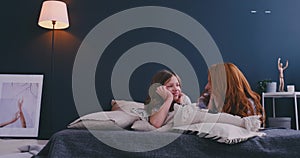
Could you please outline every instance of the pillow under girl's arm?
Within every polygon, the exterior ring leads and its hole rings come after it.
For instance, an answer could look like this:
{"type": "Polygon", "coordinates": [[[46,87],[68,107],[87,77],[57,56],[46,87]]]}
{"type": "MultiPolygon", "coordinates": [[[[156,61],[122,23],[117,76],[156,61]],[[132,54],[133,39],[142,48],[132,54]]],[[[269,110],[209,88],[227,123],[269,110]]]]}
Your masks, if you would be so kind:
{"type": "Polygon", "coordinates": [[[252,131],[257,131],[260,127],[260,119],[259,121],[260,116],[255,115],[242,118],[240,116],[236,116],[226,113],[218,113],[212,114],[214,113],[208,113],[207,110],[198,110],[197,107],[193,106],[183,106],[185,107],[180,106],[176,106],[175,108],[174,125],[176,126],[192,124],[197,123],[222,123],[229,124],[245,128],[252,131]]]}
{"type": "Polygon", "coordinates": [[[217,123],[221,123],[230,124],[241,127],[245,128],[252,131],[256,131],[260,128],[261,122],[259,118],[262,116],[256,115],[245,117],[236,116],[226,113],[222,113],[212,114],[208,113],[205,115],[205,119],[204,122],[209,122],[213,121],[217,123]]]}

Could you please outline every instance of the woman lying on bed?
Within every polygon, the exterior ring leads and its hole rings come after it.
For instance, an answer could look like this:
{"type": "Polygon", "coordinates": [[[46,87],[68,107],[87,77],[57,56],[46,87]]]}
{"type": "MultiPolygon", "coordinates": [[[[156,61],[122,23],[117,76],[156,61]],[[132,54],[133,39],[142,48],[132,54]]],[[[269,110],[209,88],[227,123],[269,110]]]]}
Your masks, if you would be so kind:
{"type": "MultiPolygon", "coordinates": [[[[221,64],[215,64],[209,68],[208,77],[208,82],[206,86],[205,85],[205,90],[202,94],[199,99],[199,107],[202,108],[206,106],[211,112],[223,112],[242,117],[250,116],[255,115],[259,115],[264,116],[263,113],[264,113],[263,108],[260,102],[260,96],[256,92],[252,91],[250,86],[247,80],[243,74],[238,68],[237,66],[231,63],[223,63],[221,64]]],[[[261,117],[262,124],[265,118],[261,117]]]]}
{"type": "Polygon", "coordinates": [[[153,76],[149,90],[149,94],[145,102],[145,106],[146,110],[149,115],[149,121],[154,127],[158,128],[164,125],[168,116],[169,112],[173,111],[174,109],[174,103],[177,103],[183,105],[190,105],[191,103],[190,98],[183,93],[182,94],[181,87],[181,81],[178,75],[173,72],[166,70],[161,70],[153,76]]]}

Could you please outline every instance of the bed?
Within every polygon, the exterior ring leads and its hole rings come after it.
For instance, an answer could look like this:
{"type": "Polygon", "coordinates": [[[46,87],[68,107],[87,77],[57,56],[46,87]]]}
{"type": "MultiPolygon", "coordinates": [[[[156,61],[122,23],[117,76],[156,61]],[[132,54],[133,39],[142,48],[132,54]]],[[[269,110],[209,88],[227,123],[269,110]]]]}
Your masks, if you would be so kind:
{"type": "Polygon", "coordinates": [[[92,113],[81,117],[72,122],[67,128],[54,134],[44,148],[35,156],[36,158],[51,157],[62,157],[66,158],[70,157],[111,157],[109,158],[130,157],[148,158],[163,157],[178,158],[187,157],[191,158],[196,157],[228,157],[232,158],[239,157],[298,157],[300,146],[300,131],[291,129],[277,128],[254,129],[253,127],[258,127],[256,120],[260,120],[256,117],[252,117],[240,118],[236,116],[213,114],[209,114],[195,110],[193,106],[175,106],[174,115],[170,115],[172,119],[166,119],[171,121],[164,126],[157,129],[152,127],[148,122],[144,120],[143,105],[135,102],[119,101],[111,104],[118,105],[119,110],[113,111],[104,111],[92,113]],[[218,116],[216,121],[214,116],[218,116]],[[209,122],[213,120],[213,123],[209,122]]]}
{"type": "MultiPolygon", "coordinates": [[[[66,129],[54,134],[48,143],[36,157],[37,158],[50,157],[62,157],[66,158],[70,157],[98,157],[121,158],[128,157],[132,158],[137,157],[153,158],[155,157],[159,158],[161,157],[180,158],[184,157],[195,158],[227,157],[234,158],[247,157],[251,158],[256,157],[270,157],[274,158],[291,157],[299,157],[300,141],[300,132],[292,129],[277,129],[273,128],[271,129],[265,129],[266,136],[260,137],[255,137],[241,143],[232,145],[224,144],[219,143],[210,139],[201,138],[194,134],[181,134],[176,140],[161,148],[146,152],[129,152],[116,149],[107,145],[99,140],[87,130],[83,129],[66,129]]],[[[110,131],[102,130],[93,131],[104,137],[111,137],[112,140],[117,137],[144,137],[148,136],[155,137],[167,137],[176,134],[167,132],[159,133],[152,133],[136,131],[120,131],[116,130],[110,131]]],[[[139,144],[142,149],[143,145],[139,144]]],[[[127,145],[131,145],[129,141],[127,145]]]]}

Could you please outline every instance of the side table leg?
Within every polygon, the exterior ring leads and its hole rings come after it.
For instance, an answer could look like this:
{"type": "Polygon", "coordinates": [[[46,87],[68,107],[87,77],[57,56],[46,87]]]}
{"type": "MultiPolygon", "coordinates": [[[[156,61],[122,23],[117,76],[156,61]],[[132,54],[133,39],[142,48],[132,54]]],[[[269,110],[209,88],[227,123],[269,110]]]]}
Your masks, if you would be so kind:
{"type": "Polygon", "coordinates": [[[275,112],[275,98],[271,99],[273,100],[273,118],[275,118],[276,117],[275,112]]]}
{"type": "MultiPolygon", "coordinates": [[[[262,101],[263,111],[262,115],[264,115],[261,117],[265,118],[266,117],[265,110],[264,97],[264,91],[262,94],[262,101]]],[[[267,127],[266,126],[266,121],[264,121],[263,124],[263,128],[267,127]]]]}
{"type": "Polygon", "coordinates": [[[296,94],[294,94],[294,98],[295,112],[295,118],[296,122],[295,120],[296,124],[296,130],[299,130],[298,117],[297,103],[297,98],[296,94]]]}

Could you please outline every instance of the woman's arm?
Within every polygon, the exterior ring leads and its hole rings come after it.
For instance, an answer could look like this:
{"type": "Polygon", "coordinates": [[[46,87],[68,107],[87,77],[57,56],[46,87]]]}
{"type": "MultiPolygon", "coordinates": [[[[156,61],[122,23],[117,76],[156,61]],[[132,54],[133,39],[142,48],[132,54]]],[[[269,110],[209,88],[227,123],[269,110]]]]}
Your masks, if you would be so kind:
{"type": "Polygon", "coordinates": [[[173,97],[172,93],[167,90],[165,86],[159,86],[156,91],[164,100],[164,102],[157,112],[153,113],[149,118],[149,122],[155,127],[158,128],[162,126],[164,122],[167,117],[169,110],[173,101],[173,97]]]}
{"type": "Polygon", "coordinates": [[[203,91],[197,101],[198,101],[198,107],[201,109],[205,109],[209,106],[208,105],[210,98],[210,93],[206,90],[204,91],[203,91]]]}

